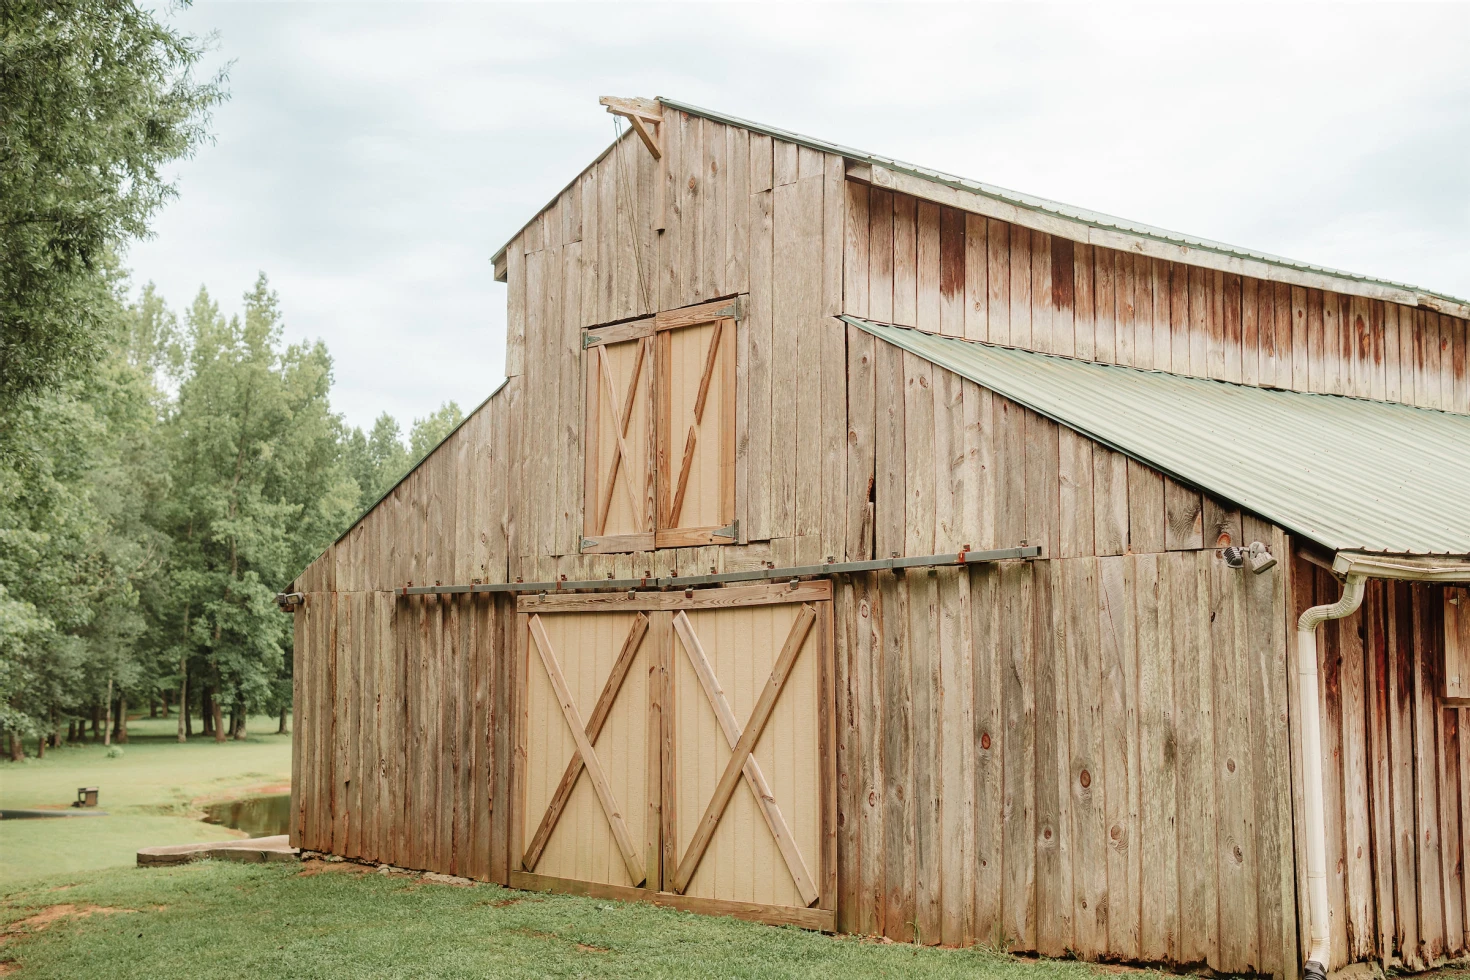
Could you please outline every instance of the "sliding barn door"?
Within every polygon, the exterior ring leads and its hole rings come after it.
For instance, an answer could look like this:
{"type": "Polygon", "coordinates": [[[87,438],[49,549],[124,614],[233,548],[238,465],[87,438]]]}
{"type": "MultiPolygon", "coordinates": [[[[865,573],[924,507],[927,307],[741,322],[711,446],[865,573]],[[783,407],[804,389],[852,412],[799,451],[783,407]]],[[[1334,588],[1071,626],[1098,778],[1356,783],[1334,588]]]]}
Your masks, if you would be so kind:
{"type": "Polygon", "coordinates": [[[518,779],[522,781],[519,842],[512,843],[522,858],[512,866],[554,878],[636,887],[646,883],[649,851],[657,846],[657,825],[648,818],[650,793],[657,794],[657,758],[650,767],[649,746],[657,747],[657,718],[650,738],[650,666],[656,665],[649,636],[649,618],[643,611],[580,612],[534,614],[524,619],[524,714],[518,779]]]}
{"type": "Polygon", "coordinates": [[[834,732],[830,582],[714,588],[695,592],[521,597],[521,644],[514,828],[512,885],[655,900],[684,907],[831,929],[836,892],[834,732]]]}
{"type": "Polygon", "coordinates": [[[825,604],[806,602],[676,612],[674,618],[669,726],[671,799],[665,806],[665,888],[680,894],[772,906],[817,907],[822,898],[824,804],[827,799],[828,768],[823,757],[830,743],[823,729],[828,719],[825,604]]]}

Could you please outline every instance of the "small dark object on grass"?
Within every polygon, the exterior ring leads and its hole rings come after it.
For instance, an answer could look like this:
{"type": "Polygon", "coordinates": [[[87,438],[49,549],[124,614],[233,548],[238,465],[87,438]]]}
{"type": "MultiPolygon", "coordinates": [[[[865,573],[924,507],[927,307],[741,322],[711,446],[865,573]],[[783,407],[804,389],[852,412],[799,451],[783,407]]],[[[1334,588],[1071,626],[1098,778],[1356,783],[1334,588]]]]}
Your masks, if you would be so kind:
{"type": "Polygon", "coordinates": [[[72,807],[96,807],[98,803],[99,791],[98,787],[82,787],[77,789],[77,797],[76,801],[72,803],[72,807]]]}

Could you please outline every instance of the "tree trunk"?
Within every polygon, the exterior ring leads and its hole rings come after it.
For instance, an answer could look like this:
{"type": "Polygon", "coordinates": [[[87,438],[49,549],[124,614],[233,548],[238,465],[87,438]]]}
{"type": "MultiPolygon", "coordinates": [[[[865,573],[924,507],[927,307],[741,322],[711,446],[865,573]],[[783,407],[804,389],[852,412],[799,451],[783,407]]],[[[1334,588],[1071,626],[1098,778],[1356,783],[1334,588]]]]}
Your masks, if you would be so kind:
{"type": "MultiPolygon", "coordinates": [[[[177,740],[182,743],[192,734],[189,714],[187,656],[181,656],[180,667],[179,712],[177,735],[177,740]]],[[[165,713],[167,713],[167,701],[165,701],[165,713]]]]}
{"type": "Polygon", "coordinates": [[[111,745],[112,731],[112,691],[113,683],[111,678],[109,678],[107,688],[106,708],[107,712],[107,717],[105,718],[103,743],[106,747],[111,745]]]}
{"type": "Polygon", "coordinates": [[[158,716],[158,700],[154,695],[150,694],[149,699],[149,715],[150,719],[156,719],[158,716]]]}
{"type": "Polygon", "coordinates": [[[43,733],[38,736],[38,748],[37,759],[44,759],[46,750],[47,736],[43,733]]]}
{"type": "Polygon", "coordinates": [[[116,739],[120,744],[124,744],[128,742],[127,715],[127,704],[126,695],[119,697],[118,708],[118,715],[117,730],[115,734],[116,739]]]}
{"type": "Polygon", "coordinates": [[[227,734],[223,722],[222,713],[222,709],[217,699],[212,702],[212,716],[214,739],[217,743],[224,743],[227,739],[227,734]]]}
{"type": "Polygon", "coordinates": [[[101,708],[100,703],[94,701],[92,705],[91,718],[91,735],[94,742],[101,740],[101,708]]]}
{"type": "Polygon", "coordinates": [[[10,758],[12,762],[21,762],[24,758],[24,751],[20,736],[17,732],[12,731],[9,736],[10,740],[10,758]]]}
{"type": "Polygon", "coordinates": [[[74,718],[68,721],[68,734],[67,739],[68,743],[77,741],[76,730],[76,722],[74,718]]]}
{"type": "Polygon", "coordinates": [[[247,737],[247,722],[248,716],[246,707],[242,701],[237,707],[237,721],[234,728],[233,739],[244,741],[247,737]]]}
{"type": "Polygon", "coordinates": [[[166,719],[171,717],[171,701],[170,696],[171,692],[166,689],[161,692],[162,710],[162,717],[166,719]]]}
{"type": "Polygon", "coordinates": [[[210,687],[206,686],[201,689],[200,703],[201,735],[206,738],[213,734],[212,692],[210,687]]]}
{"type": "Polygon", "coordinates": [[[277,734],[288,734],[288,717],[289,711],[288,707],[284,706],[280,709],[279,724],[277,734]]]}

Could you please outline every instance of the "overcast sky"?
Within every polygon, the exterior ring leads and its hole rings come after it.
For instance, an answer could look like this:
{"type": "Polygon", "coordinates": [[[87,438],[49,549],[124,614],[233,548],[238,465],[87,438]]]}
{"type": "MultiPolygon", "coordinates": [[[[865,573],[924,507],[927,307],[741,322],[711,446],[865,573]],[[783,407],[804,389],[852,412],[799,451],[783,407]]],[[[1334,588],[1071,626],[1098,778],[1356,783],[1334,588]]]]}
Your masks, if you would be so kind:
{"type": "Polygon", "coordinates": [[[505,286],[494,282],[490,256],[611,140],[614,123],[597,103],[599,95],[664,95],[945,171],[1183,232],[1470,297],[1470,5],[1154,7],[743,5],[266,4],[201,2],[173,18],[188,32],[217,34],[214,65],[230,60],[230,100],[214,114],[215,142],[176,168],[180,194],[128,258],[139,283],[152,279],[180,311],[203,284],[229,312],[262,269],[280,293],[289,339],[322,338],[336,360],[335,408],[365,427],[384,409],[406,424],[451,398],[470,409],[503,378],[505,286]]]}

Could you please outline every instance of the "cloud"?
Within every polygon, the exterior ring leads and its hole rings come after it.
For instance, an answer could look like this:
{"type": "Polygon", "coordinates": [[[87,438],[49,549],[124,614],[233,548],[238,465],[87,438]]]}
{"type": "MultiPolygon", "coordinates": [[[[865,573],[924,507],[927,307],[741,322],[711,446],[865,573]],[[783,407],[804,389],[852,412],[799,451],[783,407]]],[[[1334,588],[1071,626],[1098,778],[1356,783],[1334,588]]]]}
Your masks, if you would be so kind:
{"type": "Polygon", "coordinates": [[[760,121],[1131,219],[1322,264],[1470,295],[1470,6],[1320,6],[762,5],[199,4],[177,17],[188,31],[218,33],[220,60],[233,59],[231,101],[215,115],[216,144],[176,168],[181,194],[129,258],[140,282],[153,279],[179,307],[204,283],[227,309],[263,268],[280,292],[290,337],[324,338],[337,361],[334,404],[360,426],[385,409],[406,422],[452,397],[468,408],[494,389],[503,374],[505,287],[493,282],[489,256],[608,143],[613,123],[595,102],[600,94],[668,95],[760,121]]]}

